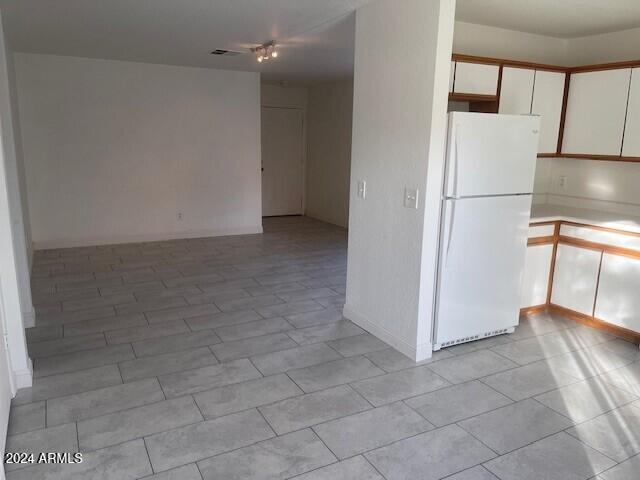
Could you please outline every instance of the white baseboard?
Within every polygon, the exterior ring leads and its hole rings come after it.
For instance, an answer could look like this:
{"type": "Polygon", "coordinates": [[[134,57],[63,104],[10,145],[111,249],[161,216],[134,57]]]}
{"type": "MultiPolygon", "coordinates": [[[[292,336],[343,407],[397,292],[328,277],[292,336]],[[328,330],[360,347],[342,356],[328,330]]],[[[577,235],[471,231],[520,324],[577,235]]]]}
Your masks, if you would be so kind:
{"type": "Polygon", "coordinates": [[[32,242],[35,250],[80,247],[122,244],[131,243],[160,241],[182,239],[255,234],[259,234],[263,233],[262,225],[249,226],[223,229],[157,233],[137,235],[120,235],[109,237],[97,237],[74,239],[59,239],[36,241],[32,242]]]}
{"type": "Polygon", "coordinates": [[[432,352],[431,343],[425,343],[417,345],[413,345],[398,337],[382,327],[371,322],[364,316],[358,313],[350,306],[345,304],[343,311],[343,316],[362,328],[366,330],[406,356],[417,362],[425,360],[432,356],[432,352]]]}
{"type": "Polygon", "coordinates": [[[30,310],[31,311],[23,312],[23,324],[24,328],[30,328],[35,327],[36,313],[34,307],[32,306],[30,310]]]}
{"type": "Polygon", "coordinates": [[[15,380],[15,384],[17,389],[27,388],[33,386],[33,368],[31,359],[28,359],[28,368],[22,370],[18,370],[13,372],[15,380]]]}

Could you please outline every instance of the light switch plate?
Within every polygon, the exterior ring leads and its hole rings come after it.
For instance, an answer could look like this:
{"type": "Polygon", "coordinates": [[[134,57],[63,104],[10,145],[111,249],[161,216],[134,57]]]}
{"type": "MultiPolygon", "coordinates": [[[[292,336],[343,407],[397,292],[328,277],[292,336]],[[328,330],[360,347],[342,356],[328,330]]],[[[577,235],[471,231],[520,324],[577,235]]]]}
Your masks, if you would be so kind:
{"type": "Polygon", "coordinates": [[[418,209],[418,197],[419,193],[418,189],[409,188],[405,188],[404,201],[404,206],[407,208],[418,209]]]}
{"type": "Polygon", "coordinates": [[[566,190],[567,186],[567,176],[560,176],[558,180],[558,185],[561,190],[566,190]]]}
{"type": "Polygon", "coordinates": [[[366,181],[361,180],[357,182],[357,196],[360,198],[366,198],[366,181]]]}

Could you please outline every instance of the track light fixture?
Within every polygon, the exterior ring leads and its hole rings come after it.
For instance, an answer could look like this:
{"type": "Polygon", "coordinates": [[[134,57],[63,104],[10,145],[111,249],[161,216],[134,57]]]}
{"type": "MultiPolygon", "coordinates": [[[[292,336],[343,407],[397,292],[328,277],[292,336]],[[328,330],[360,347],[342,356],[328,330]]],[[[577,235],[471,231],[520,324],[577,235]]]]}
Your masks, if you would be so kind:
{"type": "Polygon", "coordinates": [[[278,52],[274,41],[270,41],[251,49],[256,56],[256,60],[260,63],[270,59],[274,59],[278,57],[278,52]]]}

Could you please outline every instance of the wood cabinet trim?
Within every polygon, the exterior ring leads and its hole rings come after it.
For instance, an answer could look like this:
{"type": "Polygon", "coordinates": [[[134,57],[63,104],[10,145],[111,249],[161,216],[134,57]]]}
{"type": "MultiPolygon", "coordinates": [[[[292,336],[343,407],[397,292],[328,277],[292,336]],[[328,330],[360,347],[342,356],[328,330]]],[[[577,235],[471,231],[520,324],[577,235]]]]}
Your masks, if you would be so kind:
{"type": "Polygon", "coordinates": [[[573,320],[579,323],[598,329],[606,331],[637,344],[640,343],[640,333],[621,327],[609,323],[595,317],[591,316],[565,308],[561,306],[550,303],[548,306],[548,312],[557,313],[573,320]]]}
{"type": "Polygon", "coordinates": [[[499,96],[495,95],[474,94],[466,93],[457,93],[453,92],[449,94],[449,101],[474,102],[497,102],[499,96]]]}

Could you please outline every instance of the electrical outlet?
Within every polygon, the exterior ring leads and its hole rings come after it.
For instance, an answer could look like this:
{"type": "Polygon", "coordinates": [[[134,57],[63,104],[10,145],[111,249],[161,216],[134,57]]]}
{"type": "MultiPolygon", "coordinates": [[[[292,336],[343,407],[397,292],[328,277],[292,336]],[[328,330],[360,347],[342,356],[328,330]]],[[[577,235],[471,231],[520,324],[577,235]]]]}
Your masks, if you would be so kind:
{"type": "Polygon", "coordinates": [[[357,196],[362,199],[366,198],[366,181],[362,180],[361,180],[357,182],[357,196]]]}
{"type": "Polygon", "coordinates": [[[183,215],[180,211],[177,215],[177,219],[178,221],[182,221],[183,217],[183,215]]]}
{"type": "Polygon", "coordinates": [[[404,207],[412,209],[418,209],[418,197],[419,193],[418,189],[409,188],[405,188],[404,199],[404,207]]]}
{"type": "Polygon", "coordinates": [[[558,179],[558,187],[562,190],[566,190],[567,186],[567,176],[560,176],[558,179]]]}

